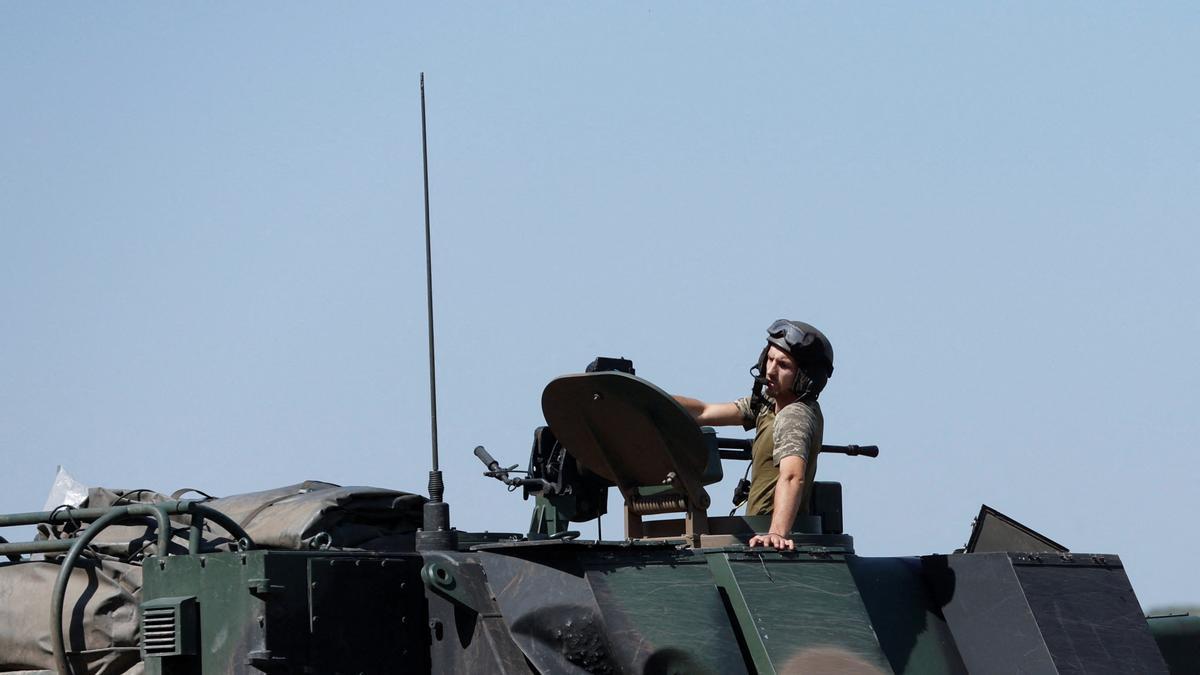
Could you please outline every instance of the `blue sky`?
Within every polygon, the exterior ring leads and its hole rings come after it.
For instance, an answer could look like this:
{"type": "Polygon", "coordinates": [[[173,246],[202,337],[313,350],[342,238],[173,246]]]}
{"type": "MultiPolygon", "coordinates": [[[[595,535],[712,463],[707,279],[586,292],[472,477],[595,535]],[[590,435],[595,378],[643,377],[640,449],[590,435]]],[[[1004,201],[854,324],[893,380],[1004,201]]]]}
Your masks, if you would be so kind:
{"type": "MultiPolygon", "coordinates": [[[[361,3],[110,7],[4,5],[0,25],[0,457],[4,465],[0,512],[40,509],[59,463],[87,485],[229,494],[314,479],[425,491],[429,438],[426,363],[418,73],[427,72],[441,448],[454,524],[463,529],[523,530],[530,506],[483,477],[470,449],[481,443],[506,464],[526,461],[544,384],[600,355],[625,356],[660,387],[715,401],[742,396],[767,323],[782,316],[810,321],[831,336],[838,367],[823,398],[827,443],[879,443],[879,459],[827,457],[820,477],[843,482],[847,525],[862,555],[945,553],[964,543],[980,503],[986,503],[1078,551],[1120,553],[1144,607],[1200,600],[1194,531],[1200,326],[1195,258],[1200,207],[1200,13],[1194,3],[1118,4],[877,5],[662,3],[426,6],[361,3]]],[[[723,505],[741,467],[730,465],[712,500],[723,505]]],[[[606,535],[620,532],[616,515],[605,518],[606,535]]]]}

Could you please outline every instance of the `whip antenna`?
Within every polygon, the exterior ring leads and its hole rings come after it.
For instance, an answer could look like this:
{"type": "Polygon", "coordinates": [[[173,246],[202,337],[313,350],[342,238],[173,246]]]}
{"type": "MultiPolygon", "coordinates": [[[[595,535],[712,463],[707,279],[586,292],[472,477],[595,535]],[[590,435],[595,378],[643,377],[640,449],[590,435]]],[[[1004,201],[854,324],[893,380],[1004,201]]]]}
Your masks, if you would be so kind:
{"type": "Polygon", "coordinates": [[[422,71],[420,80],[422,151],[424,187],[425,244],[427,293],[427,310],[432,456],[432,467],[429,473],[428,487],[430,500],[424,506],[422,531],[417,534],[417,548],[423,550],[444,550],[456,548],[456,536],[449,524],[449,504],[443,501],[444,484],[439,466],[438,447],[437,409],[431,252],[428,160],[424,76],[422,71]]]}
{"type": "MultiPolygon", "coordinates": [[[[432,282],[429,184],[424,76],[421,72],[420,81],[422,134],[422,148],[424,192],[425,256],[427,276],[427,316],[430,395],[432,452],[432,464],[430,494],[434,501],[441,501],[442,494],[440,488],[437,495],[433,494],[433,474],[439,474],[436,380],[435,362],[434,324],[432,282]]],[[[440,479],[437,487],[442,488],[440,479]]]]}

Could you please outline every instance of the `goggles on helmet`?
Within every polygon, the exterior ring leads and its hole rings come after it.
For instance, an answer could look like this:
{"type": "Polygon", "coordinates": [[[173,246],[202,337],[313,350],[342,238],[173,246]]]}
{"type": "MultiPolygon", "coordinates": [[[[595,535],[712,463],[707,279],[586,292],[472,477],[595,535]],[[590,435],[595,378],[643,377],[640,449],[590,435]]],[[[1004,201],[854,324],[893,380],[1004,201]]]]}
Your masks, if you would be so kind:
{"type": "Polygon", "coordinates": [[[833,352],[828,340],[820,331],[806,323],[780,319],[773,322],[768,329],[768,343],[777,346],[803,362],[798,364],[807,370],[815,367],[827,377],[833,373],[833,352]]]}
{"type": "Polygon", "coordinates": [[[780,319],[771,324],[767,332],[769,337],[778,339],[782,338],[790,350],[809,345],[814,341],[814,336],[788,320],[780,319]]]}

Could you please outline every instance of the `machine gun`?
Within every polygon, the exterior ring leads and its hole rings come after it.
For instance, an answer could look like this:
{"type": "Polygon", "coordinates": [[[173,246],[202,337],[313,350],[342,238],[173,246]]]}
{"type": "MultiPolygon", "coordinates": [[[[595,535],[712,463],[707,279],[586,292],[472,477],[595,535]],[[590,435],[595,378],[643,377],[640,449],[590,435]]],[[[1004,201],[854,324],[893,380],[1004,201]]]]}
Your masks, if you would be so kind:
{"type": "Polygon", "coordinates": [[[535,498],[535,504],[528,533],[531,538],[569,538],[579,534],[569,528],[571,522],[581,523],[596,519],[607,512],[608,489],[612,483],[583,468],[557,439],[550,428],[543,426],[536,429],[527,469],[519,472],[516,465],[501,467],[482,445],[475,448],[474,455],[489,468],[483,475],[499,480],[509,486],[510,490],[522,489],[524,499],[535,498]],[[524,477],[512,476],[520,472],[524,477]]]}

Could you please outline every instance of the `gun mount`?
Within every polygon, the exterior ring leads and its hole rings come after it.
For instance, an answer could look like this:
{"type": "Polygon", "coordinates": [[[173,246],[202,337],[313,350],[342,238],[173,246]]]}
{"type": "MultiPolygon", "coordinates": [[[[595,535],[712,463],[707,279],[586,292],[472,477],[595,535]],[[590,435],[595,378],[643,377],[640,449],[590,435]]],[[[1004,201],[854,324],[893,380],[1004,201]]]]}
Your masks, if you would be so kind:
{"type": "MultiPolygon", "coordinates": [[[[587,373],[563,376],[549,382],[542,395],[543,414],[549,426],[537,428],[526,478],[509,478],[516,466],[504,469],[480,446],[475,453],[489,469],[485,474],[538,499],[529,534],[554,536],[568,531],[569,522],[586,522],[603,514],[607,488],[614,485],[622,495],[625,539],[684,539],[692,548],[739,544],[769,526],[769,516],[708,516],[712,500],[706,487],[723,479],[722,459],[750,461],[750,440],[718,437],[711,427],[702,427],[667,393],[635,375],[628,360],[598,358],[594,360],[587,373]],[[647,520],[646,516],[678,513],[682,518],[647,520]],[[620,364],[620,370],[597,369],[597,364],[620,364]]],[[[852,538],[842,532],[840,483],[818,482],[810,493],[810,513],[797,518],[794,527],[796,540],[853,551],[852,538]]],[[[878,457],[877,446],[824,445],[821,452],[878,457]]]]}

